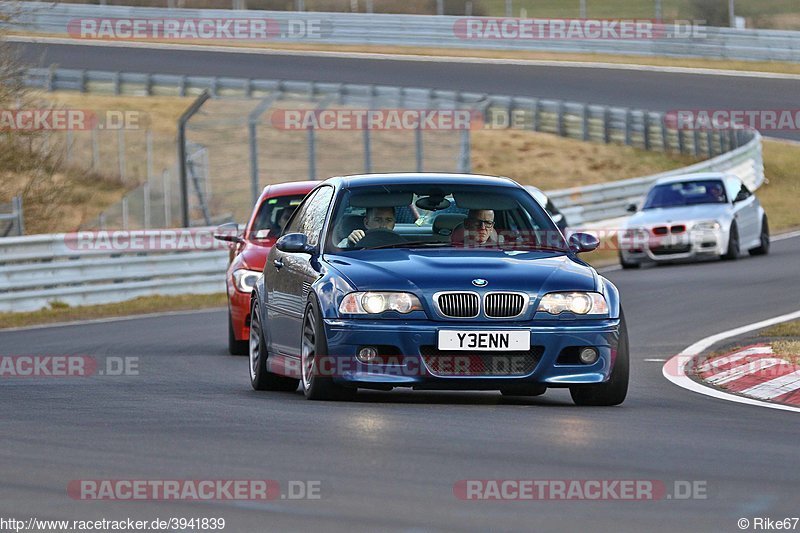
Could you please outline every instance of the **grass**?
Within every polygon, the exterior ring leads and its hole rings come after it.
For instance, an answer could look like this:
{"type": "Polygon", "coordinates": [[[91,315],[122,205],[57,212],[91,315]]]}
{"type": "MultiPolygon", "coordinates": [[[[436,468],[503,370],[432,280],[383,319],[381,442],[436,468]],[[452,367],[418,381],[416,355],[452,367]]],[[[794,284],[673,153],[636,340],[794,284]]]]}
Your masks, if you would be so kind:
{"type": "Polygon", "coordinates": [[[225,307],[228,298],[224,293],[207,295],[153,296],[139,298],[119,303],[88,306],[72,307],[60,302],[54,302],[50,308],[32,312],[14,313],[0,313],[0,329],[20,327],[43,324],[47,324],[112,317],[120,317],[152,313],[225,307]]]}
{"type": "Polygon", "coordinates": [[[800,340],[780,340],[782,341],[777,341],[772,344],[773,350],[775,354],[780,356],[796,365],[800,365],[800,340]]]}
{"type": "Polygon", "coordinates": [[[800,319],[779,324],[763,330],[758,335],[762,337],[800,337],[800,319]]]}
{"type": "Polygon", "coordinates": [[[797,207],[797,200],[800,196],[800,175],[797,170],[800,159],[800,144],[765,139],[763,149],[765,172],[768,182],[757,190],[756,194],[767,213],[771,232],[774,233],[800,227],[800,211],[797,207]]]}

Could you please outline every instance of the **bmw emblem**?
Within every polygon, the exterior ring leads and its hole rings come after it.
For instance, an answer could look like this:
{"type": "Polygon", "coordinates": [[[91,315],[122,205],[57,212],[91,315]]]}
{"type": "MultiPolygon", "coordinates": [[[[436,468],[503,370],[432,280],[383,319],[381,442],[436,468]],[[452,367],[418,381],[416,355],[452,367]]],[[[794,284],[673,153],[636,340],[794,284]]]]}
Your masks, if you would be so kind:
{"type": "Polygon", "coordinates": [[[472,284],[477,287],[484,287],[488,285],[488,281],[487,280],[478,278],[479,279],[474,279],[472,280],[472,284]]]}

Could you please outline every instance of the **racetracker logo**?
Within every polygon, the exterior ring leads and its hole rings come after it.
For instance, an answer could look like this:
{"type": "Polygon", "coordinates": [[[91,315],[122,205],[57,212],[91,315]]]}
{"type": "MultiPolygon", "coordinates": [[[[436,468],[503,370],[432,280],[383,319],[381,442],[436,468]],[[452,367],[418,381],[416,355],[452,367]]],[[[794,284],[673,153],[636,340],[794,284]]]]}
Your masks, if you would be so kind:
{"type": "Polygon", "coordinates": [[[730,109],[696,109],[694,110],[672,110],[667,112],[664,117],[665,124],[668,128],[683,130],[713,130],[746,129],[765,131],[800,131],[800,109],[780,109],[758,110],[730,109]]]}
{"type": "Polygon", "coordinates": [[[139,375],[139,358],[128,356],[108,356],[101,360],[91,356],[73,355],[15,355],[13,356],[0,356],[0,378],[75,377],[102,376],[134,376],[139,375]]]}
{"type": "Polygon", "coordinates": [[[442,131],[480,129],[484,125],[482,113],[473,110],[455,109],[328,109],[324,110],[304,109],[282,109],[272,112],[270,120],[271,125],[278,130],[400,130],[438,130],[442,131]]]}
{"type": "Polygon", "coordinates": [[[249,40],[257,41],[287,39],[307,39],[322,38],[331,33],[331,23],[318,19],[297,19],[279,20],[267,18],[80,18],[69,21],[67,28],[68,33],[72,38],[83,39],[138,40],[249,40]]]}
{"type": "Polygon", "coordinates": [[[70,498],[77,500],[169,501],[180,500],[191,501],[246,500],[251,501],[284,499],[289,500],[321,500],[321,481],[293,480],[286,482],[283,488],[281,481],[266,479],[162,480],[102,479],[100,480],[73,480],[68,483],[67,493],[70,498]]]}
{"type": "Polygon", "coordinates": [[[214,231],[210,229],[176,229],[174,230],[142,230],[86,231],[68,234],[64,234],[64,243],[68,249],[80,251],[100,251],[115,252],[138,251],[170,251],[227,249],[230,245],[214,238],[214,231]]]}
{"type": "Polygon", "coordinates": [[[453,495],[460,500],[555,501],[561,500],[578,501],[646,501],[670,499],[684,500],[695,499],[707,499],[707,481],[673,481],[670,491],[666,482],[659,480],[619,480],[607,479],[585,480],[566,479],[562,480],[544,479],[490,479],[486,480],[460,480],[453,485],[453,495]]]}
{"type": "Polygon", "coordinates": [[[453,31],[456,37],[463,40],[628,40],[681,39],[705,37],[704,21],[693,21],[685,20],[677,21],[673,24],[664,24],[655,20],[643,19],[630,20],[622,19],[540,19],[510,18],[461,18],[454,23],[453,31]]]}

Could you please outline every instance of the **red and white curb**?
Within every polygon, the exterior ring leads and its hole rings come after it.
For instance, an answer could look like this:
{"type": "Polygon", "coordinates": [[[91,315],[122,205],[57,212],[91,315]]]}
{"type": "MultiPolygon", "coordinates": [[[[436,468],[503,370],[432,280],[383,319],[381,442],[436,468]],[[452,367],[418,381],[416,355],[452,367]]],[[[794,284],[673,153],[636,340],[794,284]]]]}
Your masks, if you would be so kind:
{"type": "Polygon", "coordinates": [[[705,382],[728,391],[752,398],[791,405],[800,406],[800,367],[774,355],[771,346],[760,344],[747,347],[728,354],[713,357],[699,365],[695,370],[697,376],[705,382]]]}
{"type": "Polygon", "coordinates": [[[777,324],[800,318],[800,311],[790,313],[723,332],[700,340],[667,361],[662,368],[662,375],[672,383],[690,391],[724,400],[780,410],[800,412],[800,368],[783,359],[774,357],[771,347],[763,344],[750,346],[732,353],[715,357],[701,363],[694,369],[698,356],[717,342],[777,324]],[[697,373],[709,383],[701,383],[691,378],[697,373]]]}

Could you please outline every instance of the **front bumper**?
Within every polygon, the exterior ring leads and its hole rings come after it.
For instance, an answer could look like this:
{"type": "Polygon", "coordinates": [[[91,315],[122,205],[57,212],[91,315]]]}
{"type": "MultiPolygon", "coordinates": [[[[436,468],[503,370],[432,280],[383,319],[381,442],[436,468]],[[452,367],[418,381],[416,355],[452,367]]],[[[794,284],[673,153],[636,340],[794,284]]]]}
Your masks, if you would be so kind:
{"type": "Polygon", "coordinates": [[[650,263],[688,261],[721,256],[726,252],[727,237],[721,230],[709,231],[690,231],[676,235],[652,236],[642,239],[634,239],[620,246],[620,256],[626,263],[650,263]]]}
{"type": "Polygon", "coordinates": [[[535,384],[551,387],[565,387],[570,385],[600,383],[608,380],[616,353],[619,334],[619,319],[563,320],[556,319],[533,322],[480,322],[383,321],[340,319],[325,319],[324,327],[328,343],[329,370],[335,381],[366,387],[391,387],[400,386],[424,389],[496,390],[507,386],[535,384]],[[531,351],[525,354],[524,363],[517,364],[508,358],[518,357],[517,361],[523,361],[519,351],[512,354],[501,352],[437,352],[437,332],[441,329],[472,331],[530,330],[531,334],[531,351]],[[388,355],[387,363],[361,363],[356,357],[358,350],[366,346],[375,346],[388,355]],[[598,361],[589,365],[580,363],[574,356],[579,347],[595,347],[599,353],[598,361]],[[493,367],[487,364],[479,374],[469,371],[462,372],[468,362],[476,359],[501,362],[493,367]]]}

